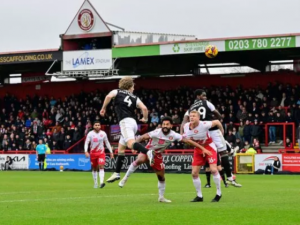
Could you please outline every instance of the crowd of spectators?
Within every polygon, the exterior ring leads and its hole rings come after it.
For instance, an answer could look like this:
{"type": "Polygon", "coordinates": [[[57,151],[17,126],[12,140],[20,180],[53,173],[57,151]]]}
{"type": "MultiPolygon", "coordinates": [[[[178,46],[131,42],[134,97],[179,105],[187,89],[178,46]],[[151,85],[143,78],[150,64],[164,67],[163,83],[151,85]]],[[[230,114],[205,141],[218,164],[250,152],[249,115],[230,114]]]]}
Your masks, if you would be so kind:
{"type": "MultiPolygon", "coordinates": [[[[18,99],[12,95],[6,94],[2,100],[2,111],[0,117],[0,144],[2,150],[27,150],[34,149],[39,139],[43,139],[52,150],[59,149],[67,149],[73,144],[79,141],[92,127],[92,122],[97,119],[104,125],[112,125],[117,124],[117,118],[112,104],[108,107],[106,117],[100,117],[99,112],[106,93],[97,91],[89,93],[82,93],[57,99],[45,96],[27,96],[23,99],[18,99]]],[[[207,94],[207,99],[213,103],[222,115],[221,121],[225,129],[225,139],[240,149],[245,149],[249,145],[261,149],[260,143],[263,139],[264,133],[262,124],[276,122],[295,122],[298,127],[300,120],[300,90],[299,86],[284,85],[276,82],[263,89],[259,88],[245,89],[240,86],[233,88],[228,86],[204,88],[207,94]]],[[[179,125],[186,111],[194,101],[193,89],[184,87],[168,91],[137,89],[136,93],[149,109],[149,118],[148,131],[156,129],[159,125],[162,117],[171,116],[175,125],[179,125]]],[[[269,137],[271,144],[282,140],[283,134],[282,126],[270,126],[269,137]]],[[[141,112],[136,108],[136,118],[138,122],[142,117],[141,112]]],[[[175,143],[169,148],[182,148],[181,143],[175,143]]],[[[292,130],[287,128],[287,137],[292,138],[292,130]]],[[[179,132],[179,126],[173,127],[179,132]]],[[[74,151],[80,151],[77,146],[74,151]]]]}

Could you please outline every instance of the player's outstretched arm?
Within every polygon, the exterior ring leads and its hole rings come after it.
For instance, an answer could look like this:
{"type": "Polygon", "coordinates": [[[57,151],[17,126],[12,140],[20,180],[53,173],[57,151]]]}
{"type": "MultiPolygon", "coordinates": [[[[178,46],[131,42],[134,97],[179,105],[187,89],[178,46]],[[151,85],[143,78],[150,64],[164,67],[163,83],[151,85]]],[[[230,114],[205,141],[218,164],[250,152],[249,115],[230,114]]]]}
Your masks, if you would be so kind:
{"type": "Polygon", "coordinates": [[[142,101],[138,101],[137,106],[137,107],[141,109],[143,116],[143,118],[139,121],[146,123],[148,122],[148,110],[147,108],[142,101]]]}
{"type": "Polygon", "coordinates": [[[217,127],[219,128],[223,135],[224,135],[224,129],[220,121],[218,120],[213,120],[212,123],[212,127],[218,126],[217,127]]]}
{"type": "Polygon", "coordinates": [[[102,106],[102,108],[100,112],[100,115],[104,117],[106,112],[106,109],[108,105],[115,96],[116,98],[117,92],[117,90],[114,90],[110,92],[105,98],[104,102],[102,106]]]}
{"type": "Polygon", "coordinates": [[[222,120],[222,117],[218,110],[215,109],[213,112],[216,118],[220,120],[221,118],[222,120]]]}
{"type": "Polygon", "coordinates": [[[203,153],[210,156],[211,155],[213,154],[208,150],[204,148],[204,147],[193,141],[189,139],[185,138],[183,138],[182,141],[183,142],[188,144],[192,146],[202,150],[203,153]]]}
{"type": "Polygon", "coordinates": [[[183,120],[181,124],[180,131],[181,136],[184,132],[184,126],[187,122],[188,124],[189,118],[189,116],[185,114],[183,120]]]}
{"type": "Polygon", "coordinates": [[[141,142],[147,140],[151,139],[150,138],[149,134],[147,133],[143,135],[138,137],[136,140],[136,142],[140,143],[141,142]]]}

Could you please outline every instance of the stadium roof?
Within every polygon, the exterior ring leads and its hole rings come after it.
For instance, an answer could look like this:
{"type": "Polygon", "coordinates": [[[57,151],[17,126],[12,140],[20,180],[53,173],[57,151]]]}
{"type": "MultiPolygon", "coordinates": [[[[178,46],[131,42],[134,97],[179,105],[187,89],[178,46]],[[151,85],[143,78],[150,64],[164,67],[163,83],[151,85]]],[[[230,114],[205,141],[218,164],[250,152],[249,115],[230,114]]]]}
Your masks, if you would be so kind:
{"type": "MultiPolygon", "coordinates": [[[[114,34],[128,33],[137,34],[142,34],[149,35],[147,34],[158,35],[163,35],[176,36],[193,38],[193,40],[185,40],[179,41],[181,40],[173,41],[161,42],[143,43],[120,45],[115,45],[116,48],[123,47],[145,46],[154,45],[163,45],[172,44],[179,43],[177,44],[184,43],[189,43],[206,42],[236,40],[255,39],[266,38],[287,37],[293,36],[296,37],[296,36],[300,37],[300,34],[300,33],[277,34],[273,35],[248,36],[235,37],[217,38],[199,39],[192,35],[169,34],[163,33],[150,33],[146,32],[126,31],[113,31],[114,34]]],[[[23,54],[29,53],[46,52],[55,51],[59,51],[59,47],[54,49],[44,49],[30,50],[22,51],[4,52],[0,52],[0,55],[25,53],[23,54]]],[[[299,48],[300,46],[300,38],[299,39],[299,48]]]]}
{"type": "MultiPolygon", "coordinates": [[[[201,68],[215,68],[227,66],[247,66],[262,72],[266,71],[268,66],[274,61],[283,60],[291,60],[300,59],[300,33],[281,34],[275,35],[251,36],[219,38],[205,39],[198,39],[192,35],[187,35],[156,33],[135,32],[129,31],[113,31],[109,28],[109,24],[104,21],[89,1],[85,0],[68,28],[61,38],[64,39],[92,38],[106,36],[111,36],[113,42],[112,53],[113,59],[116,59],[115,65],[121,75],[168,75],[191,74],[200,74],[201,68]],[[218,56],[212,59],[207,58],[204,53],[207,45],[216,45],[219,51],[218,56]],[[92,14],[87,31],[82,28],[84,24],[79,18],[86,9],[88,14],[92,14]]],[[[49,49],[0,53],[0,72],[5,75],[9,74],[31,72],[46,72],[50,65],[55,61],[61,62],[62,58],[62,52],[60,49],[49,49]]],[[[61,70],[61,63],[57,63],[53,69],[58,71],[61,70]]]]}

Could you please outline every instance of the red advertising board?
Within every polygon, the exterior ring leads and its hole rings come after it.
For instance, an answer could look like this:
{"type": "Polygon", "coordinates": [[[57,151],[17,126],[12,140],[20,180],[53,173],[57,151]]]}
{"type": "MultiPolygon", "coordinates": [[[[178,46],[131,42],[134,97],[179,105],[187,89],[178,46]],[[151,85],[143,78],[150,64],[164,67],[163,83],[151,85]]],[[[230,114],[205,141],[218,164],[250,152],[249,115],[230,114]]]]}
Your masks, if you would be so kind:
{"type": "Polygon", "coordinates": [[[300,154],[282,154],[282,170],[285,171],[296,172],[300,172],[300,154]]]}

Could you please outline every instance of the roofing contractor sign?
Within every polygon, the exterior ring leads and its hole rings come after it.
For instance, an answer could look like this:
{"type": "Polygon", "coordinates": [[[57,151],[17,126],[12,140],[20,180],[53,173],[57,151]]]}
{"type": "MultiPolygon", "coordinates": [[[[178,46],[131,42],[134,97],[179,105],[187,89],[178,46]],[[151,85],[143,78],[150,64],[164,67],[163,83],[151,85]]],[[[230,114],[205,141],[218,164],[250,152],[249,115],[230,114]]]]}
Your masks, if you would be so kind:
{"type": "Polygon", "coordinates": [[[73,51],[63,52],[63,71],[82,70],[101,70],[110,69],[112,66],[112,51],[110,50],[91,50],[87,51],[73,51]]]}

